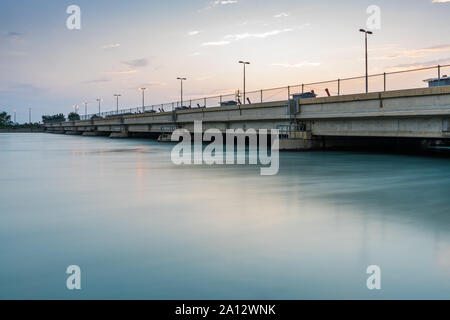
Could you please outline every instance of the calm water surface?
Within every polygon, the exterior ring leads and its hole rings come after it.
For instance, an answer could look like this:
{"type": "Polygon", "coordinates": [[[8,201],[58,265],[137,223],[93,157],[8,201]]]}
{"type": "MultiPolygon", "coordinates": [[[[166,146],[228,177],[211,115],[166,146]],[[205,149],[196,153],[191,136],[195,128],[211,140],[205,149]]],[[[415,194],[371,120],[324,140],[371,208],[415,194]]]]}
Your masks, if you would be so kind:
{"type": "Polygon", "coordinates": [[[242,299],[407,298],[450,298],[450,160],[444,158],[335,152],[281,153],[280,171],[277,176],[263,177],[256,166],[175,166],[170,161],[171,145],[147,140],[112,140],[107,138],[38,134],[0,134],[0,298],[51,299],[211,299],[234,298],[242,299]],[[370,292],[366,287],[366,267],[375,264],[382,269],[382,290],[370,292]],[[82,269],[82,291],[66,290],[66,267],[75,264],[82,269]]]}

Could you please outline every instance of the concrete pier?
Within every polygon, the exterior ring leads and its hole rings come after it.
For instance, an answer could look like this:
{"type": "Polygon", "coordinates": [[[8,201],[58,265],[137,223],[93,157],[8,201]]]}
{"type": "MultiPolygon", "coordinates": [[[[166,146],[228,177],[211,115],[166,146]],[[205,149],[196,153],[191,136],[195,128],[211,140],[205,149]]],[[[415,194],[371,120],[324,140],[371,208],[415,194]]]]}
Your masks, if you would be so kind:
{"type": "Polygon", "coordinates": [[[108,136],[108,133],[103,132],[89,131],[85,131],[81,134],[84,136],[108,136]]]}
{"type": "Polygon", "coordinates": [[[129,134],[128,133],[118,132],[111,132],[109,136],[109,138],[116,138],[114,139],[123,138],[128,138],[129,136],[129,134]]]}

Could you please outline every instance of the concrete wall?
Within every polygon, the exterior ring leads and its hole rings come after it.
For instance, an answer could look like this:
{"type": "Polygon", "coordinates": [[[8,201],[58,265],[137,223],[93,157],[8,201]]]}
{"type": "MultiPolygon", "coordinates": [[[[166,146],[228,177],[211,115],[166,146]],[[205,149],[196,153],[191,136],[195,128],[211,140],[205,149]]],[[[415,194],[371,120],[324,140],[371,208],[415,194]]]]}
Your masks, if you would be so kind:
{"type": "Polygon", "coordinates": [[[440,117],[415,117],[413,118],[385,118],[363,119],[326,119],[318,121],[313,121],[312,126],[312,134],[319,136],[361,136],[384,137],[409,137],[432,138],[446,138],[445,132],[448,127],[448,121],[440,117]]]}

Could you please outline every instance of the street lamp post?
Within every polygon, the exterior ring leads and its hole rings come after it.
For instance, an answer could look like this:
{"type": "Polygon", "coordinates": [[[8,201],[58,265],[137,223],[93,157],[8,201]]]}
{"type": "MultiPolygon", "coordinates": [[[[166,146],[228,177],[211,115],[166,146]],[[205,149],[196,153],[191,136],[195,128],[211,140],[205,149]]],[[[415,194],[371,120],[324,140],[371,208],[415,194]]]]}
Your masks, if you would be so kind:
{"type": "Polygon", "coordinates": [[[32,108],[29,108],[29,122],[31,125],[31,112],[32,108]]]}
{"type": "Polygon", "coordinates": [[[239,61],[240,64],[243,64],[243,98],[244,102],[242,103],[246,104],[246,65],[250,64],[250,62],[243,61],[239,61]]]}
{"type": "Polygon", "coordinates": [[[142,91],[142,104],[143,112],[145,112],[145,91],[148,89],[144,87],[142,87],[138,89],[141,91],[142,91]]]}
{"type": "Polygon", "coordinates": [[[16,122],[16,109],[14,109],[14,125],[16,122]]]}
{"type": "Polygon", "coordinates": [[[101,115],[101,102],[104,100],[101,98],[97,98],[96,101],[98,101],[98,109],[99,107],[98,112],[100,118],[101,115]]]}
{"type": "Polygon", "coordinates": [[[187,78],[182,77],[178,77],[177,80],[180,80],[181,86],[181,107],[183,107],[183,81],[187,80],[187,78]]]}
{"type": "Polygon", "coordinates": [[[85,116],[87,120],[87,104],[89,103],[85,102],[84,101],[85,111],[85,116]]]}
{"type": "Polygon", "coordinates": [[[119,112],[119,97],[122,95],[120,94],[114,94],[114,95],[116,98],[116,113],[118,116],[119,112]]]}
{"type": "Polygon", "coordinates": [[[364,29],[360,29],[359,31],[364,33],[365,35],[365,62],[366,80],[366,93],[368,93],[368,35],[372,35],[373,33],[372,31],[368,31],[364,29]]]}

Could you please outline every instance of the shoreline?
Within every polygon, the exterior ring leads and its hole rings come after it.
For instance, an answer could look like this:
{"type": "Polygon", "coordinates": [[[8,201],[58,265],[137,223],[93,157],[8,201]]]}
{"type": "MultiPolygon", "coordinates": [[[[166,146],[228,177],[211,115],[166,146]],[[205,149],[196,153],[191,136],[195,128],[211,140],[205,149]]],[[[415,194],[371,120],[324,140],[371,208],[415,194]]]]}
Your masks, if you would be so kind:
{"type": "Polygon", "coordinates": [[[45,128],[19,128],[15,129],[9,128],[1,128],[0,131],[0,133],[41,133],[45,132],[45,128]]]}

